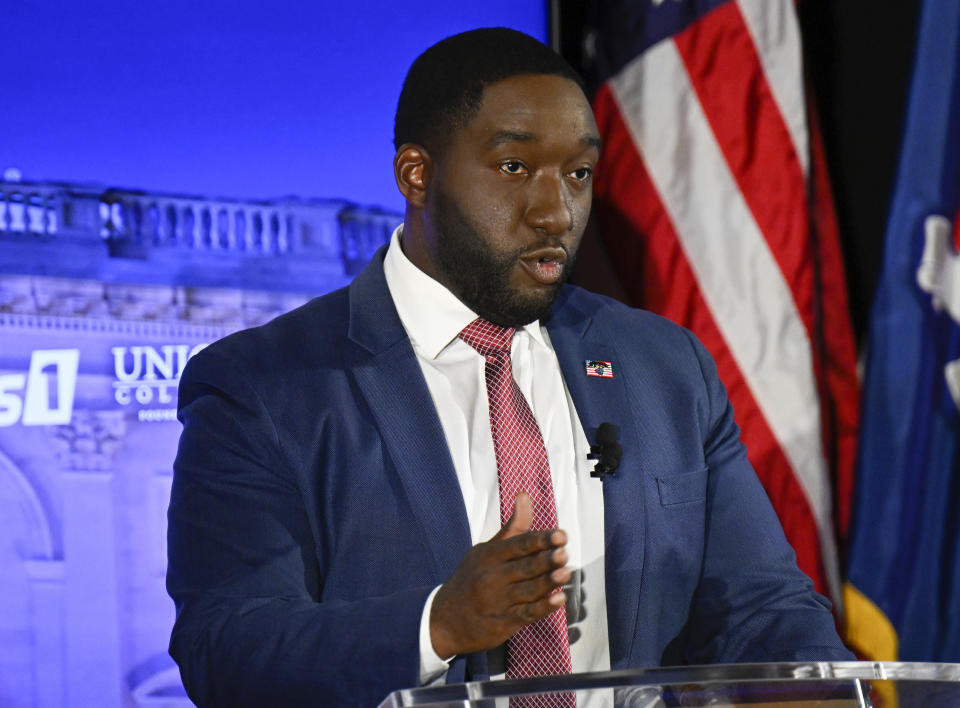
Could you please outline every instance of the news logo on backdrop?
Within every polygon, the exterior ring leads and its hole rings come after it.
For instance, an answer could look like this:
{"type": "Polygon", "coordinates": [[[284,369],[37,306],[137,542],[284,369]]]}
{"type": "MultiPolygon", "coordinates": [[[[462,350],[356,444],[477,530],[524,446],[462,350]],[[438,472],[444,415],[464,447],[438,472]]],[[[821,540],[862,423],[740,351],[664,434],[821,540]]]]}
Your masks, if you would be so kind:
{"type": "MultiPolygon", "coordinates": [[[[78,380],[80,349],[40,349],[31,351],[28,372],[0,374],[0,428],[20,424],[25,426],[66,425],[72,420],[78,380]]],[[[180,377],[188,360],[209,344],[201,343],[196,345],[184,344],[116,346],[111,348],[113,371],[113,400],[121,407],[137,406],[139,422],[157,422],[176,419],[176,395],[180,377]]]]}
{"type": "Polygon", "coordinates": [[[76,389],[80,353],[80,349],[51,349],[47,350],[36,350],[31,353],[28,373],[0,374],[0,427],[8,427],[20,423],[26,426],[67,424],[71,420],[76,389]]]}

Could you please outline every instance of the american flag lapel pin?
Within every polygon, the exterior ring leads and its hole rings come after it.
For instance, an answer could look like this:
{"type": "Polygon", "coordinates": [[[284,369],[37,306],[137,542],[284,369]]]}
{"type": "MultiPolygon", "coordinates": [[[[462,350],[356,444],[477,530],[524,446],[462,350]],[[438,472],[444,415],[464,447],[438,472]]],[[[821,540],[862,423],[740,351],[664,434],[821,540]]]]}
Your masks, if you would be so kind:
{"type": "Polygon", "coordinates": [[[599,360],[585,360],[585,370],[587,376],[606,378],[613,378],[613,369],[612,362],[599,360]]]}

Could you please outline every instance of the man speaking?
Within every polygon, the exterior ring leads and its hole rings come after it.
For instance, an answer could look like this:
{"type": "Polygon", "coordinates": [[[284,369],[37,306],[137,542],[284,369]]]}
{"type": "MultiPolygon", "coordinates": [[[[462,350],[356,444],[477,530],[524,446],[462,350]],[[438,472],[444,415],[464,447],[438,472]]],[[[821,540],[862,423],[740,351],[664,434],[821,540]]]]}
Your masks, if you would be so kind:
{"type": "Polygon", "coordinates": [[[565,285],[590,211],[592,177],[601,144],[579,77],[558,55],[527,35],[502,28],[458,34],[431,47],[414,62],[404,83],[396,114],[394,172],[406,204],[405,223],[353,283],[262,326],[224,338],[192,358],[181,380],[179,403],[183,425],[170,504],[168,588],[178,610],[170,646],[191,698],[199,705],[374,705],[394,689],[436,683],[672,664],[852,658],[837,638],[828,604],[800,571],[739,440],[731,408],[709,355],[689,332],[650,314],[565,285]],[[597,447],[606,474],[594,475],[597,447]]]}

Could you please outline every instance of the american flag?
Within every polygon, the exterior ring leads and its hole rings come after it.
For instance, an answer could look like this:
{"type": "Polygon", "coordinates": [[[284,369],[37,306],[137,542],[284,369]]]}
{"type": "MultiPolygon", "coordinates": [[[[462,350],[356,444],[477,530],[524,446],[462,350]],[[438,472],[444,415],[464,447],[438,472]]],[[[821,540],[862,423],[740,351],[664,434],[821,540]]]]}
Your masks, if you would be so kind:
{"type": "Polygon", "coordinates": [[[631,303],[658,312],[693,330],[714,355],[734,407],[750,458],[797,553],[799,566],[835,601],[841,601],[838,542],[848,528],[859,392],[841,256],[819,137],[805,95],[799,28],[792,0],[626,0],[596,3],[586,46],[600,82],[593,104],[605,147],[594,181],[598,228],[631,303]]]}
{"type": "Polygon", "coordinates": [[[612,362],[597,360],[587,360],[585,363],[586,374],[590,376],[606,378],[612,378],[613,376],[612,362]]]}

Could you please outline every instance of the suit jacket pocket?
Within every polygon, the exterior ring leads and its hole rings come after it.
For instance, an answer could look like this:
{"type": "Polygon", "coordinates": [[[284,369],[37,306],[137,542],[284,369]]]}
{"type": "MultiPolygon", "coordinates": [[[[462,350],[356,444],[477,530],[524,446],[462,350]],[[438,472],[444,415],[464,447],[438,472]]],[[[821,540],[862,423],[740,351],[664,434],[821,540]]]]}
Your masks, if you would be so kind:
{"type": "Polygon", "coordinates": [[[661,505],[667,507],[702,501],[706,498],[708,471],[706,467],[695,471],[656,478],[661,505]]]}

